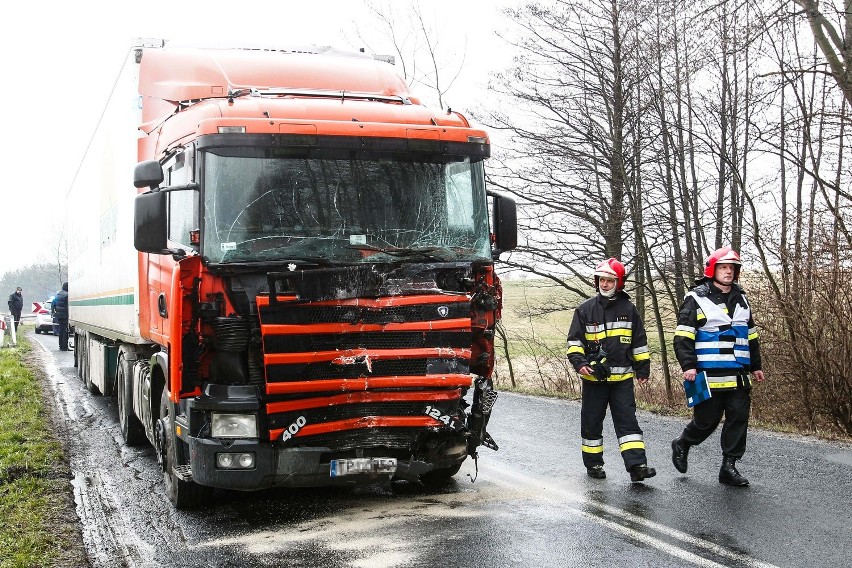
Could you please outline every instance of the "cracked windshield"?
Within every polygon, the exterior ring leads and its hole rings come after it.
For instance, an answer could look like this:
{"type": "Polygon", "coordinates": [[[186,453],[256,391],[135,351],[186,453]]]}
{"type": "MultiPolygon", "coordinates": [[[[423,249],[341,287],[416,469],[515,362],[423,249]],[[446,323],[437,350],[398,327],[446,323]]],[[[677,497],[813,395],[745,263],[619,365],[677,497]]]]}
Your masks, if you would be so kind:
{"type": "Polygon", "coordinates": [[[272,260],[333,263],[382,262],[404,259],[421,260],[473,260],[491,258],[482,162],[460,157],[455,161],[435,162],[378,158],[356,159],[347,151],[345,159],[267,157],[268,150],[232,148],[210,151],[205,155],[204,224],[203,254],[209,262],[218,263],[264,261],[272,260]]]}

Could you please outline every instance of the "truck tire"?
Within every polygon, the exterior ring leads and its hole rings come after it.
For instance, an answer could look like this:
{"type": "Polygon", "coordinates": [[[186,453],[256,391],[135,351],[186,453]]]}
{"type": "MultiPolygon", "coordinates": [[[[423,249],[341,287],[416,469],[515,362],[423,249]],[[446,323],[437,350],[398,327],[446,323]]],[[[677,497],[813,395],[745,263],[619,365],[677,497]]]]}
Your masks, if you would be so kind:
{"type": "Polygon", "coordinates": [[[85,382],[84,375],[85,377],[86,358],[86,354],[82,342],[75,341],[75,356],[77,359],[77,370],[76,374],[79,379],[83,382],[85,382]]]}
{"type": "Polygon", "coordinates": [[[123,440],[127,446],[138,446],[146,441],[144,427],[133,412],[132,397],[132,365],[123,354],[119,354],[116,382],[117,405],[120,429],[123,440]]]}
{"type": "Polygon", "coordinates": [[[163,468],[164,472],[164,482],[166,493],[170,501],[176,509],[188,509],[201,507],[208,503],[212,494],[212,488],[200,485],[194,482],[181,479],[174,470],[174,465],[186,465],[177,463],[178,454],[176,444],[181,442],[176,438],[174,428],[174,406],[169,399],[167,389],[163,389],[160,404],[160,416],[166,420],[165,451],[163,468]]]}
{"type": "Polygon", "coordinates": [[[83,383],[86,389],[91,393],[95,395],[100,394],[99,390],[90,379],[90,364],[89,355],[87,347],[88,342],[83,342],[77,355],[78,359],[77,375],[83,383]]]}
{"type": "Polygon", "coordinates": [[[446,484],[460,469],[462,464],[460,463],[450,467],[435,469],[419,476],[422,484],[428,488],[437,488],[446,484]]]}
{"type": "Polygon", "coordinates": [[[80,356],[80,362],[78,368],[78,375],[83,382],[86,389],[92,394],[97,396],[101,394],[99,388],[92,382],[90,370],[91,368],[91,363],[88,345],[88,340],[83,345],[80,356]]]}

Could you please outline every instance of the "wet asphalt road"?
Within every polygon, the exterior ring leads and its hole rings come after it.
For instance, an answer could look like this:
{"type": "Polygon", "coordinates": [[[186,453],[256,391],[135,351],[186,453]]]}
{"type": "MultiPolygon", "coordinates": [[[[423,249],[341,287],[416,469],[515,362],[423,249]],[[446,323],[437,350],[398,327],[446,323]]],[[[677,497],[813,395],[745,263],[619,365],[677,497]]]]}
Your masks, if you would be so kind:
{"type": "Polygon", "coordinates": [[[752,481],[746,490],[719,485],[716,477],[719,464],[718,433],[691,452],[689,474],[681,475],[671,466],[669,442],[679,433],[684,421],[640,413],[651,463],[659,474],[644,484],[632,484],[620,461],[611,424],[605,430],[608,480],[589,480],[579,460],[579,403],[501,393],[489,429],[501,447],[498,452],[482,449],[477,480],[473,461],[467,461],[453,483],[438,491],[429,491],[416,484],[396,482],[355,489],[272,490],[254,493],[220,492],[207,511],[175,512],[163,493],[162,476],[150,447],[126,448],[121,444],[114,399],[91,396],[75,376],[72,353],[58,353],[55,336],[30,336],[51,385],[65,428],[78,513],[89,558],[94,567],[212,567],[321,566],[325,567],[514,566],[627,566],[852,567],[852,446],[751,430],[747,454],[738,469],[752,481]]]}

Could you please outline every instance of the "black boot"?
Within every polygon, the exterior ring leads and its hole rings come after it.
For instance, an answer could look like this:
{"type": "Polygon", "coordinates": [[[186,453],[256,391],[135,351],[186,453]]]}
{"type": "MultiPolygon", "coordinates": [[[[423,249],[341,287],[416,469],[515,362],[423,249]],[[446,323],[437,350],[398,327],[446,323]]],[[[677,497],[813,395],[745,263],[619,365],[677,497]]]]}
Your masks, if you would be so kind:
{"type": "Polygon", "coordinates": [[[672,462],[677,471],[681,473],[687,473],[688,463],[687,459],[690,446],[684,442],[681,438],[679,438],[672,441],[672,462]]]}
{"type": "Polygon", "coordinates": [[[629,470],[632,483],[633,482],[640,482],[647,478],[655,477],[656,473],[656,470],[647,466],[646,464],[638,464],[633,466],[629,470]]]}
{"type": "Polygon", "coordinates": [[[606,474],[604,470],[602,465],[596,465],[587,467],[587,476],[597,479],[602,479],[606,478],[606,474]]]}
{"type": "Polygon", "coordinates": [[[749,481],[739,473],[735,466],[736,458],[724,456],[722,465],[719,472],[719,482],[725,484],[733,486],[742,487],[749,485],[749,481]]]}

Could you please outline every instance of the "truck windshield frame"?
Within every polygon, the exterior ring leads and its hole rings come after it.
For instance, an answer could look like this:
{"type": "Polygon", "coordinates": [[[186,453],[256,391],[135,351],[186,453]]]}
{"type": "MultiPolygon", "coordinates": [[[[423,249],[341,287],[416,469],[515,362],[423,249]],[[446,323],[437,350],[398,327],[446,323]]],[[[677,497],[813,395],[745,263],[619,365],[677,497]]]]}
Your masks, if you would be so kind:
{"type": "Polygon", "coordinates": [[[295,146],[209,145],[201,152],[201,253],[205,262],[212,265],[273,262],[314,263],[326,265],[425,260],[435,261],[478,261],[492,258],[482,155],[424,151],[383,151],[295,146]]]}

